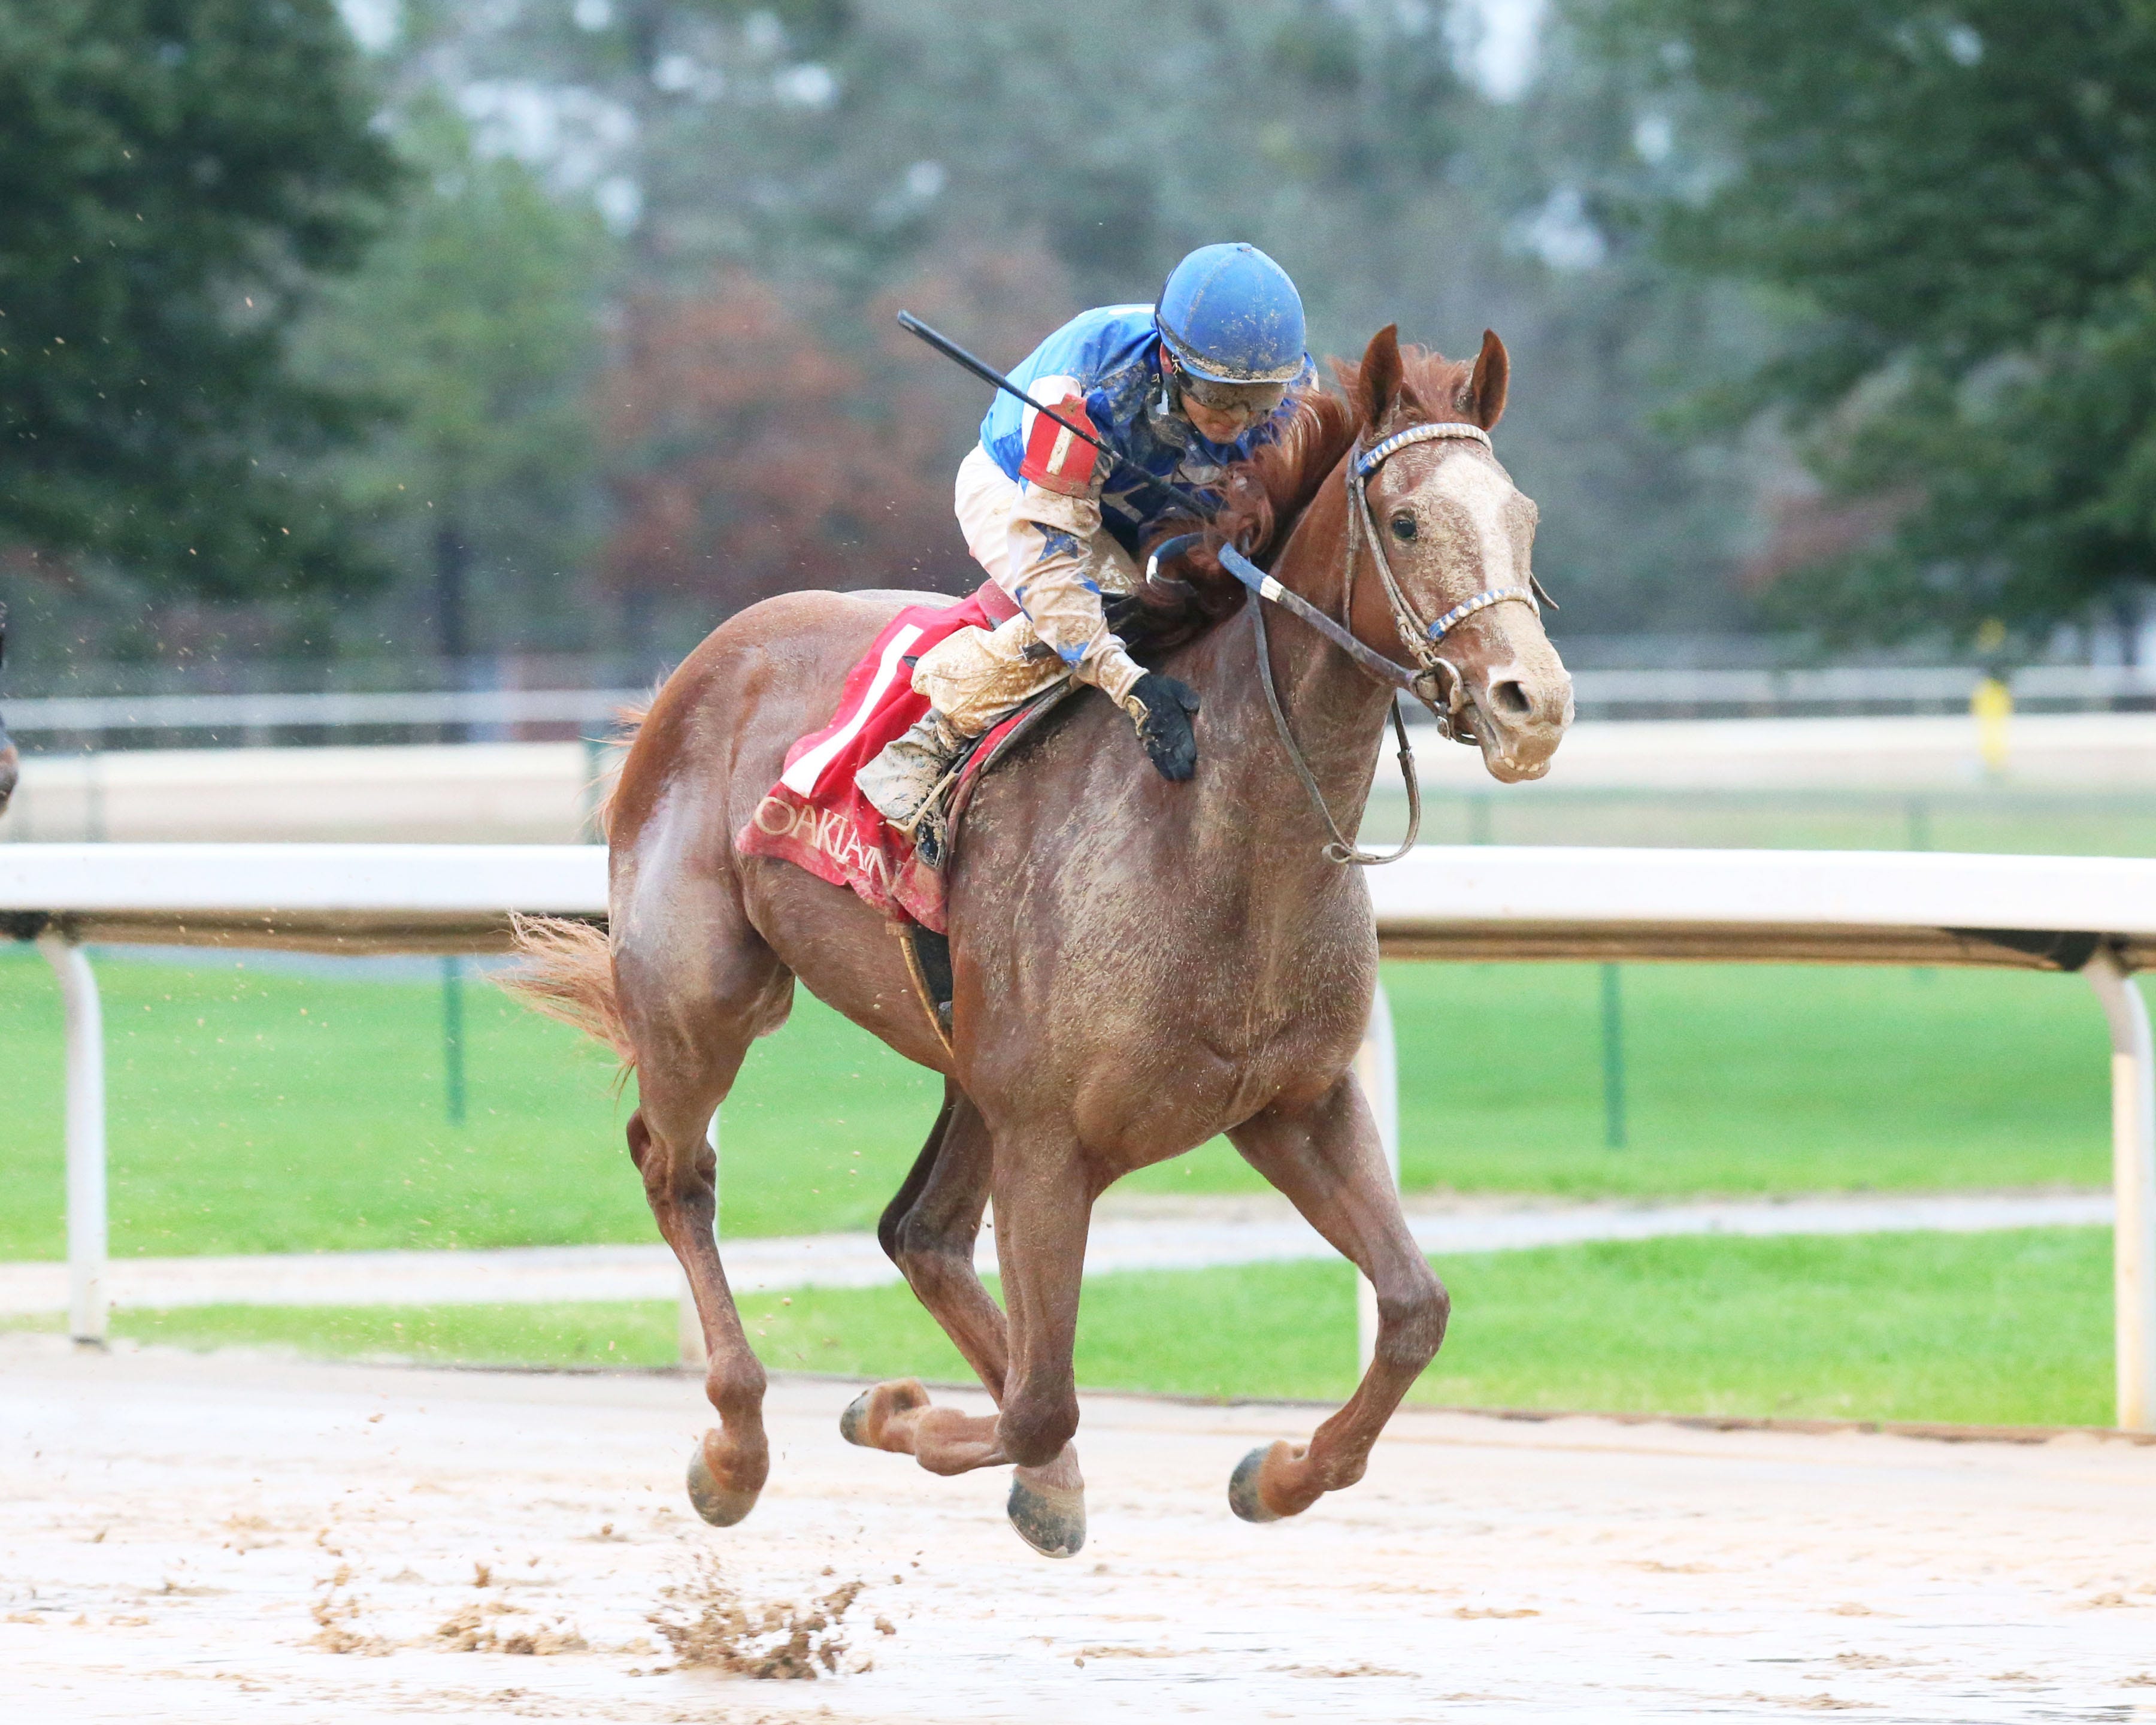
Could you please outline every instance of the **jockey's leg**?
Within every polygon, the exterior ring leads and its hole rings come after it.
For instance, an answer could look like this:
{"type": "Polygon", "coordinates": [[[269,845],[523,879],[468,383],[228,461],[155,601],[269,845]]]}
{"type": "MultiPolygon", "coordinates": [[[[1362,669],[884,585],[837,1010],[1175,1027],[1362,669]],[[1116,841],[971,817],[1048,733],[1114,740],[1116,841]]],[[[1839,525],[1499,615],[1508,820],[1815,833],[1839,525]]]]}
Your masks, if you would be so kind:
{"type": "Polygon", "coordinates": [[[895,827],[908,832],[928,807],[935,790],[971,738],[956,729],[942,712],[932,708],[855,774],[856,789],[895,827]]]}
{"type": "Polygon", "coordinates": [[[932,701],[929,713],[856,774],[855,783],[863,794],[893,825],[906,829],[918,819],[950,768],[968,742],[1018,707],[1063,679],[1068,670],[1053,653],[1041,646],[1029,619],[1020,615],[993,629],[961,629],[919,655],[912,686],[932,701]]]}
{"type": "Polygon", "coordinates": [[[955,508],[970,552],[1023,613],[990,630],[963,629],[919,656],[912,686],[931,701],[931,711],[855,775],[861,793],[896,828],[911,829],[966,744],[1022,704],[1072,675],[1097,684],[1122,704],[1139,672],[1104,622],[1101,596],[1128,593],[1140,578],[1136,564],[1117,541],[1099,528],[1098,503],[1022,488],[978,448],[959,469],[955,508]]]}

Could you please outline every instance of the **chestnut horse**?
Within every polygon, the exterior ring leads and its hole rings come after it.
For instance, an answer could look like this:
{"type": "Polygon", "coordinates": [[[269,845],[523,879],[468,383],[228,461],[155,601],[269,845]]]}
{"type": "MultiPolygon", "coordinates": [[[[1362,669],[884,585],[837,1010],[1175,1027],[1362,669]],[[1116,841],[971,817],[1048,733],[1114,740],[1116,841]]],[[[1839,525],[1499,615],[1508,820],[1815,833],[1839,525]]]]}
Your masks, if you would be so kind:
{"type": "MultiPolygon", "coordinates": [[[[1327,835],[1262,697],[1252,603],[1200,552],[1190,588],[1150,587],[1146,600],[1187,616],[1152,661],[1202,695],[1196,778],[1171,784],[1151,768],[1123,714],[1088,694],[1065,705],[983,784],[947,869],[955,1019],[947,1053],[915,993],[901,944],[868,905],[786,862],[738,856],[732,840],[778,776],[789,744],[826,721],[845,675],[909,594],[800,592],[751,607],[713,631],[660,691],[629,747],[610,809],[610,933],[574,924],[529,925],[524,998],[608,1040],[639,1079],[627,1140],[659,1227],[686,1270],[710,1353],[706,1392],[721,1420],[691,1454],[690,1497],[715,1526],[747,1516],[767,1476],[763,1370],[745,1338],[714,1238],[714,1159],[705,1135],[752,1041],[784,1022],[796,982],[947,1082],[942,1113],[878,1230],[884,1248],[986,1385],[999,1411],[990,1418],[933,1404],[917,1380],[880,1384],[845,1411],[843,1435],[945,1474],[1013,1464],[1009,1517],[1036,1550],[1067,1556],[1085,1537],[1072,1353],[1091,1206],[1115,1180],[1222,1134],[1375,1285],[1380,1318],[1374,1358],[1353,1398],[1302,1446],[1281,1440],[1244,1459],[1229,1483],[1235,1512],[1254,1522],[1293,1515],[1359,1477],[1383,1425],[1443,1339],[1449,1299],[1406,1227],[1367,1103],[1349,1070],[1373,1003],[1378,946],[1364,880],[1321,851],[1327,835]],[[974,1241],[992,1199],[1007,1319],[973,1272],[974,1241]]],[[[1419,623],[1485,595],[1444,641],[1488,770],[1507,782],[1541,775],[1571,716],[1570,684],[1531,603],[1487,603],[1487,589],[1528,587],[1534,510],[1473,431],[1404,444],[1368,480],[1396,593],[1419,623]]],[[[1348,458],[1418,424],[1494,428],[1504,408],[1508,362],[1493,334],[1472,366],[1401,347],[1388,328],[1342,380],[1347,394],[1306,393],[1282,439],[1235,475],[1219,526],[1379,653],[1435,657],[1389,601],[1366,545],[1349,592],[1348,458]]],[[[1306,624],[1273,613],[1268,651],[1288,725],[1342,829],[1358,821],[1394,696],[1306,624]]]]}

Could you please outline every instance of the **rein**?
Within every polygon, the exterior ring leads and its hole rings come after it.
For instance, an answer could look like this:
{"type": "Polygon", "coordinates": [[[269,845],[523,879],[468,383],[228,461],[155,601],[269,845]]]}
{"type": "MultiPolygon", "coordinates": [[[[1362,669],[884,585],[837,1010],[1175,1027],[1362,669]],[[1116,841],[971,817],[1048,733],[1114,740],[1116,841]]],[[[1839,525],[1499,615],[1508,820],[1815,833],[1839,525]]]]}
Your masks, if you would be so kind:
{"type": "MultiPolygon", "coordinates": [[[[1517,586],[1491,587],[1460,602],[1425,625],[1399,586],[1385,556],[1367,496],[1367,484],[1386,459],[1402,448],[1424,441],[1465,438],[1491,446],[1486,432],[1467,424],[1448,422],[1412,425],[1363,451],[1359,442],[1351,451],[1345,475],[1349,497],[1344,609],[1352,619],[1357,538],[1366,536],[1399,634],[1419,669],[1401,665],[1365,644],[1350,628],[1265,573],[1230,543],[1216,548],[1219,563],[1261,600],[1281,606],[1347,655],[1365,674],[1396,691],[1390,709],[1409,809],[1408,834],[1395,851],[1383,855],[1362,850],[1342,832],[1291,728],[1273,678],[1263,603],[1253,611],[1260,682],[1277,732],[1310,801],[1332,835],[1322,853],[1334,863],[1372,866],[1394,862],[1408,854],[1419,837],[1421,809],[1413,750],[1399,708],[1398,693],[1410,694],[1430,711],[1443,737],[1466,742],[1476,740],[1460,723],[1466,705],[1464,675],[1435,649],[1445,635],[1467,618],[1499,603],[1517,600],[1541,613],[1535,592],[1517,586]]],[[[1205,536],[1191,532],[1163,542],[1149,557],[1146,577],[1155,580],[1161,564],[1200,546],[1205,536]]]]}

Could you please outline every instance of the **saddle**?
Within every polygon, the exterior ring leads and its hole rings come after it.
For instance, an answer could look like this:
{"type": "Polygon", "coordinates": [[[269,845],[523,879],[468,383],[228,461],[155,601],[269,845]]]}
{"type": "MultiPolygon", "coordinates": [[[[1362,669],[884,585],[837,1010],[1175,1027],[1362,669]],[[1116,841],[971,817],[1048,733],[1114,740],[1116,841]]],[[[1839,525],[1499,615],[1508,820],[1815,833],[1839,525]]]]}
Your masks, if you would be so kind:
{"type": "Polygon", "coordinates": [[[886,924],[902,941],[910,973],[941,1041],[950,1048],[952,968],[945,915],[946,873],[966,811],[981,778],[1075,691],[1074,683],[1060,682],[1005,717],[968,747],[909,832],[891,827],[855,788],[855,773],[921,717],[928,703],[911,688],[911,662],[960,627],[991,628],[1017,612],[1002,590],[986,582],[973,596],[954,606],[906,608],[890,622],[849,675],[832,720],[792,745],[781,777],[734,839],[737,853],[786,860],[834,885],[844,886],[886,916],[886,924]]]}

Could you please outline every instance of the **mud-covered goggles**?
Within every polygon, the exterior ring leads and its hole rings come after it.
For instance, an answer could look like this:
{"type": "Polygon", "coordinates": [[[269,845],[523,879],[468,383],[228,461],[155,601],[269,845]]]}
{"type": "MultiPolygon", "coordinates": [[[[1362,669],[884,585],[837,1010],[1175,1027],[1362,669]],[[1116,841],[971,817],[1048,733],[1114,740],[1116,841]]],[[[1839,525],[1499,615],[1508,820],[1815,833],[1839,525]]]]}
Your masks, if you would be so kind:
{"type": "Polygon", "coordinates": [[[1247,424],[1254,424],[1272,414],[1285,399],[1290,386],[1287,382],[1228,382],[1202,377],[1178,363],[1172,352],[1164,348],[1162,357],[1180,392],[1211,412],[1236,413],[1247,424]]]}

